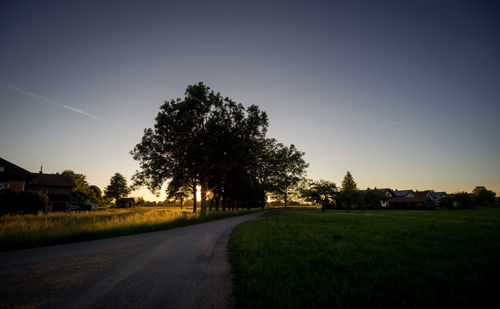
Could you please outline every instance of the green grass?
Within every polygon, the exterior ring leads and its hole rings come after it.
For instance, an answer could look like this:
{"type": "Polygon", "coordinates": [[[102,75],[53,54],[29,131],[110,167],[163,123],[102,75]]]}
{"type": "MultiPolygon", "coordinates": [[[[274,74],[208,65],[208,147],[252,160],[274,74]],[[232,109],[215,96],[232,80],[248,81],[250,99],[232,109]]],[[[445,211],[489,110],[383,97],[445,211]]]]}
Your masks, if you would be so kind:
{"type": "Polygon", "coordinates": [[[177,208],[142,207],[125,209],[104,209],[96,211],[65,213],[55,213],[31,215],[5,215],[0,217],[0,251],[27,248],[39,246],[72,242],[149,232],[200,223],[258,211],[261,209],[209,213],[205,216],[199,216],[199,213],[194,214],[189,210],[182,211],[177,208]]]}
{"type": "Polygon", "coordinates": [[[319,210],[292,210],[286,215],[281,212],[271,213],[240,225],[233,231],[229,245],[231,262],[234,275],[234,294],[237,308],[404,308],[429,307],[448,308],[468,306],[475,307],[484,307],[489,299],[497,303],[498,282],[500,278],[500,209],[476,209],[456,211],[388,211],[344,212],[330,211],[323,213],[319,210]]]}

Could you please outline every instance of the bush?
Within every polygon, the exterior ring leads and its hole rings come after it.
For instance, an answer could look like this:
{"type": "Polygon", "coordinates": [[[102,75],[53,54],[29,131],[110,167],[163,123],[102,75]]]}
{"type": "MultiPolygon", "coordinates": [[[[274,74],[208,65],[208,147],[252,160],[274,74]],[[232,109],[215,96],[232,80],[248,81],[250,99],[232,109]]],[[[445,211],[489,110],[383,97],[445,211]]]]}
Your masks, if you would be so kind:
{"type": "Polygon", "coordinates": [[[14,212],[15,201],[16,197],[16,193],[8,189],[4,189],[0,191],[0,214],[5,214],[14,212]]]}
{"type": "Polygon", "coordinates": [[[483,186],[477,186],[473,191],[473,195],[472,199],[474,203],[474,205],[479,206],[487,206],[491,207],[494,206],[496,199],[496,193],[492,191],[488,190],[483,186]]]}
{"type": "Polygon", "coordinates": [[[29,191],[22,191],[17,194],[16,201],[16,208],[23,211],[25,213],[37,213],[40,211],[44,211],[47,204],[49,200],[48,196],[44,194],[39,192],[29,191]]]}
{"type": "Polygon", "coordinates": [[[48,196],[39,192],[25,191],[20,192],[16,194],[15,192],[8,190],[2,190],[0,193],[0,214],[13,213],[37,213],[40,211],[44,211],[47,204],[49,200],[48,196]]]}

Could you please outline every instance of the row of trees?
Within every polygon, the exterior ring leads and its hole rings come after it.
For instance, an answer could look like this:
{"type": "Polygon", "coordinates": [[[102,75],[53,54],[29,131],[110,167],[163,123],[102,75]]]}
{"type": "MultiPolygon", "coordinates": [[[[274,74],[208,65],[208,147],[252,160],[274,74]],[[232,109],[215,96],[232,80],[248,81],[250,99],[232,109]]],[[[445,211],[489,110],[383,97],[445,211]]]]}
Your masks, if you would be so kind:
{"type": "Polygon", "coordinates": [[[207,208],[218,210],[221,203],[223,210],[230,208],[261,206],[266,204],[268,192],[284,198],[286,207],[289,192],[305,175],[305,170],[308,165],[303,159],[304,153],[298,150],[294,145],[286,146],[271,138],[266,137],[268,122],[267,114],[254,105],[247,107],[215,92],[201,82],[187,87],[184,98],[167,101],[161,106],[154,127],[145,129],[141,142],[134,147],[130,154],[140,163],[140,170],[132,178],[135,186],[145,186],[157,195],[163,184],[168,181],[167,191],[169,198],[178,198],[181,202],[191,194],[193,198],[193,212],[197,212],[197,187],[201,190],[200,212],[205,215],[207,208]],[[207,206],[207,195],[208,191],[212,197],[207,206]]]}
{"type": "MultiPolygon", "coordinates": [[[[321,205],[323,210],[337,208],[343,208],[348,210],[352,208],[362,209],[364,207],[372,209],[377,209],[381,207],[381,203],[388,202],[392,199],[381,191],[376,189],[358,190],[357,185],[349,171],[348,170],[342,182],[342,186],[338,188],[335,183],[326,180],[314,181],[310,181],[304,186],[298,190],[299,196],[310,202],[321,205]]],[[[454,209],[460,208],[489,207],[500,206],[500,201],[496,197],[496,193],[487,189],[483,186],[476,186],[472,193],[460,192],[439,197],[439,207],[454,209]]]]}
{"type": "Polygon", "coordinates": [[[126,178],[121,173],[116,173],[111,177],[109,185],[105,188],[104,193],[97,185],[89,185],[85,175],[80,173],[76,173],[71,170],[65,170],[60,174],[69,176],[72,178],[76,186],[72,190],[72,201],[77,204],[95,203],[101,205],[109,205],[113,199],[117,200],[122,197],[126,196],[130,193],[131,189],[127,184],[126,178]]]}
{"type": "Polygon", "coordinates": [[[386,196],[384,192],[376,189],[369,189],[362,191],[360,191],[350,172],[348,170],[342,182],[342,185],[339,189],[334,182],[324,180],[314,181],[309,181],[303,188],[299,189],[300,196],[305,199],[305,200],[322,206],[322,210],[337,208],[344,208],[348,210],[355,207],[358,208],[369,207],[367,208],[377,209],[381,207],[381,202],[386,202],[390,200],[390,197],[386,196]]]}
{"type": "Polygon", "coordinates": [[[479,207],[487,207],[500,206],[500,199],[496,198],[496,193],[490,190],[483,186],[476,186],[471,193],[464,192],[460,192],[444,196],[439,199],[440,203],[440,207],[448,208],[453,209],[468,208],[479,207]]]}

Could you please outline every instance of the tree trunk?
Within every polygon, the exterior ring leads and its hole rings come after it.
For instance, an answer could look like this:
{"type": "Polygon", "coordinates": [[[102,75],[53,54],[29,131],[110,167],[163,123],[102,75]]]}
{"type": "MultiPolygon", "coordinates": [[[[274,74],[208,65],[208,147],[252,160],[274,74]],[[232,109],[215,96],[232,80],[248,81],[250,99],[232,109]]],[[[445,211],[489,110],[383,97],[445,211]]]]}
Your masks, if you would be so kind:
{"type": "Polygon", "coordinates": [[[220,197],[218,194],[215,200],[215,207],[216,211],[219,211],[219,205],[220,197]]]}
{"type": "Polygon", "coordinates": [[[262,201],[262,208],[267,208],[267,195],[265,191],[263,192],[262,201]]]}
{"type": "Polygon", "coordinates": [[[203,180],[201,182],[201,196],[200,209],[200,213],[201,215],[205,215],[206,213],[206,199],[207,185],[203,178],[203,180]]]}
{"type": "Polygon", "coordinates": [[[183,198],[180,198],[180,208],[182,211],[183,203],[183,198]]]}
{"type": "Polygon", "coordinates": [[[285,211],[285,215],[287,212],[287,192],[285,189],[284,195],[284,199],[285,211]]]}
{"type": "Polygon", "coordinates": [[[194,187],[193,192],[193,213],[196,213],[197,207],[197,191],[196,184],[194,184],[193,187],[194,187]]]}

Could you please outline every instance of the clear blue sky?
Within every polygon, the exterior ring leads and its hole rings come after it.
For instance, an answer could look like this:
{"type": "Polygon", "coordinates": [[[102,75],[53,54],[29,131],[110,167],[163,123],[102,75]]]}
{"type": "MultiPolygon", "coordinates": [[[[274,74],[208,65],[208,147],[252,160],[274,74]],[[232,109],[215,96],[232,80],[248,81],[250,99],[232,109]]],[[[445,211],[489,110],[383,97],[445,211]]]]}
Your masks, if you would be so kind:
{"type": "MultiPolygon", "coordinates": [[[[455,1],[248,1],[41,1],[1,1],[0,9],[0,156],[31,171],[60,172],[66,168],[87,175],[89,182],[104,188],[113,174],[118,171],[130,179],[138,165],[128,153],[140,140],[143,129],[154,125],[154,118],[164,100],[182,97],[187,85],[203,81],[213,89],[246,105],[256,104],[268,113],[270,120],[269,136],[287,144],[293,143],[307,155],[309,178],[331,180],[339,184],[348,169],[361,187],[388,187],[400,189],[471,190],[477,185],[484,185],[500,194],[500,8],[498,1],[455,1]]],[[[144,191],[140,191],[145,198],[153,198],[144,191]]]]}

